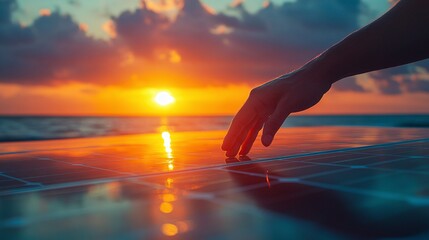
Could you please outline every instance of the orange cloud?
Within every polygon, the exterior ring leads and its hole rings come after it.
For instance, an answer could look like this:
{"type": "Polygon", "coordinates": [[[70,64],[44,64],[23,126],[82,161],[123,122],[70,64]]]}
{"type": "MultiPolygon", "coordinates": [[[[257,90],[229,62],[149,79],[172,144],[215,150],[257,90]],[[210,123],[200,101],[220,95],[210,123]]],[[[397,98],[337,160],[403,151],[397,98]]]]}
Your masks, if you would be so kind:
{"type": "Polygon", "coordinates": [[[106,21],[102,26],[102,29],[112,38],[116,38],[117,34],[115,25],[112,20],[110,20],[106,21]]]}
{"type": "Polygon", "coordinates": [[[214,28],[210,29],[211,33],[216,34],[228,34],[232,32],[233,30],[234,29],[223,24],[219,24],[221,25],[218,25],[214,28]]]}
{"type": "Polygon", "coordinates": [[[50,16],[51,14],[51,13],[50,9],[40,9],[39,11],[39,15],[42,16],[50,16]]]}
{"type": "Polygon", "coordinates": [[[236,7],[244,3],[244,0],[233,0],[230,5],[232,7],[236,7]]]}
{"type": "Polygon", "coordinates": [[[158,13],[162,13],[167,15],[172,18],[176,15],[178,11],[182,8],[183,4],[183,0],[146,0],[143,7],[146,7],[158,13]]]}
{"type": "Polygon", "coordinates": [[[81,23],[80,22],[79,27],[83,32],[87,33],[89,28],[87,24],[83,23],[81,23]]]}

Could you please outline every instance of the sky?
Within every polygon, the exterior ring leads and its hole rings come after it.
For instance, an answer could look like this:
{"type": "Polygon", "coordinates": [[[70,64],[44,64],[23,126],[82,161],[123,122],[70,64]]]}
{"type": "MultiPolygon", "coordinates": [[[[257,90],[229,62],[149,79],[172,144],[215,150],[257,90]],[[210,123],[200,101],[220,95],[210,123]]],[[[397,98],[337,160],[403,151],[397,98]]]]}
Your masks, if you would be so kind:
{"type": "MultiPolygon", "coordinates": [[[[142,1],[98,0],[91,1],[75,0],[62,1],[48,0],[0,0],[0,114],[57,115],[232,115],[239,109],[252,88],[300,66],[349,34],[372,21],[388,10],[392,3],[386,0],[333,0],[329,1],[311,0],[247,0],[243,1],[219,0],[150,0],[142,1]],[[177,101],[168,106],[158,106],[153,99],[159,91],[169,91],[177,101]]],[[[335,84],[330,91],[318,105],[302,114],[418,113],[429,113],[429,61],[421,61],[416,63],[347,78],[335,84]]]]}

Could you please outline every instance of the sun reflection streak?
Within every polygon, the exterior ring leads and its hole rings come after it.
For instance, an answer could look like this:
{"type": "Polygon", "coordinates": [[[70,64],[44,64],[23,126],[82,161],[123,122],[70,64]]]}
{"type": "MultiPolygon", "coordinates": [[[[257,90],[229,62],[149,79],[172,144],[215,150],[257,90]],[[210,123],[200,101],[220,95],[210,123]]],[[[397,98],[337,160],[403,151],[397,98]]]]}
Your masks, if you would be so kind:
{"type": "Polygon", "coordinates": [[[171,178],[167,178],[166,181],[165,185],[167,188],[171,188],[172,187],[172,183],[175,181],[171,178]]]}
{"type": "Polygon", "coordinates": [[[170,193],[166,193],[164,194],[163,195],[163,201],[166,202],[171,202],[176,200],[176,196],[174,194],[170,193]]]}
{"type": "MultiPolygon", "coordinates": [[[[183,206],[176,202],[178,197],[175,193],[175,189],[173,187],[174,180],[168,176],[165,181],[165,187],[168,189],[164,189],[163,193],[159,195],[161,200],[159,207],[159,211],[164,215],[176,216],[182,212],[183,212],[183,206]]],[[[168,171],[173,171],[175,166],[174,165],[174,157],[172,147],[172,143],[171,136],[170,132],[166,130],[166,126],[161,133],[161,136],[163,140],[163,145],[167,160],[166,160],[168,171]]],[[[161,226],[161,232],[166,236],[174,236],[180,233],[186,232],[191,228],[188,221],[180,221],[175,223],[166,223],[164,222],[161,226]]]]}
{"type": "Polygon", "coordinates": [[[271,186],[270,179],[269,178],[268,171],[267,169],[266,174],[265,176],[268,187],[269,189],[271,186]]]}
{"type": "Polygon", "coordinates": [[[178,232],[178,228],[175,224],[167,223],[162,225],[161,229],[164,235],[169,236],[173,236],[177,234],[178,232]]]}
{"type": "Polygon", "coordinates": [[[174,160],[173,151],[171,147],[171,136],[169,132],[167,131],[163,131],[161,135],[163,139],[163,144],[166,155],[168,160],[167,161],[167,166],[169,171],[173,171],[174,169],[174,160]]]}
{"type": "Polygon", "coordinates": [[[160,206],[160,211],[164,213],[170,213],[172,212],[174,208],[172,204],[168,202],[162,202],[160,206]]]}

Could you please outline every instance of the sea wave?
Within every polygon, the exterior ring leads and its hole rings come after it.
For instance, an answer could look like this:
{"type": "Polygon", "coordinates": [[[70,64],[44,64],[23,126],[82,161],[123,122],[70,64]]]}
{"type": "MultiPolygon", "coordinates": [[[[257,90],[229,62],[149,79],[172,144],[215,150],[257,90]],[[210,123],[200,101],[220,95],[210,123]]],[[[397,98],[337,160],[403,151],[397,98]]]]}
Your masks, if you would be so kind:
{"type": "MultiPolygon", "coordinates": [[[[233,116],[193,117],[46,117],[24,116],[4,116],[0,118],[0,142],[43,140],[54,139],[105,136],[148,133],[156,132],[165,130],[174,131],[194,131],[223,130],[228,128],[233,116]]],[[[325,126],[358,126],[381,127],[401,127],[424,128],[429,127],[429,115],[321,115],[316,116],[290,116],[282,127],[325,126]]]]}

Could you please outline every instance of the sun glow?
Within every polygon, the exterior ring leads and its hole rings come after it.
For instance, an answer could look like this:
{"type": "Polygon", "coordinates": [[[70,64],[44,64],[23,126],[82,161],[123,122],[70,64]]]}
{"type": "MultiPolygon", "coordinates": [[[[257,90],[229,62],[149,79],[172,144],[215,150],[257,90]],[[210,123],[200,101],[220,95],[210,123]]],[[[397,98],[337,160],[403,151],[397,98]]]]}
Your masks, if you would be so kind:
{"type": "Polygon", "coordinates": [[[154,100],[158,105],[162,106],[166,106],[175,102],[175,98],[168,92],[166,91],[162,91],[158,93],[157,94],[154,99],[154,100]]]}

